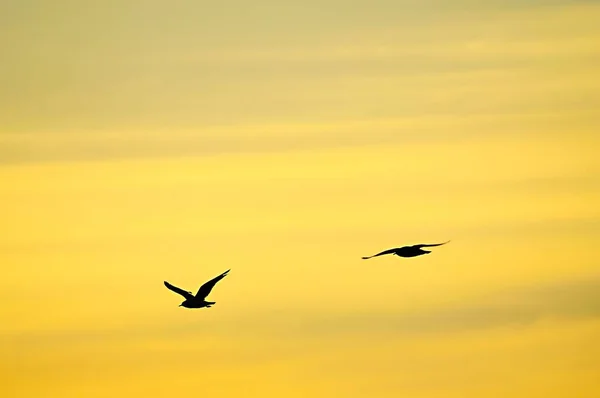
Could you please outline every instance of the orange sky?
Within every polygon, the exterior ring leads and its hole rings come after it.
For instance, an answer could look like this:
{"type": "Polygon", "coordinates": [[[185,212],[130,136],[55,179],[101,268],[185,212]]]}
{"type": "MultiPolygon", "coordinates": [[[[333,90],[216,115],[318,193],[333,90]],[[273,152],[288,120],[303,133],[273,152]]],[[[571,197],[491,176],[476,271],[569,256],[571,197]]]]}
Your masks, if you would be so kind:
{"type": "Polygon", "coordinates": [[[0,282],[0,394],[9,397],[165,397],[177,394],[206,394],[215,397],[487,397],[595,397],[599,395],[600,257],[594,248],[600,236],[599,85],[597,74],[600,7],[591,2],[494,1],[478,5],[473,2],[405,1],[343,4],[334,0],[283,5],[273,2],[217,4],[129,0],[84,6],[81,2],[9,2],[0,6],[0,43],[8,56],[0,67],[0,202],[0,261],[4,276],[0,282]],[[163,279],[190,290],[231,267],[231,272],[210,294],[215,307],[196,311],[176,307],[182,299],[162,286],[163,279]],[[450,241],[427,256],[410,259],[382,257],[365,262],[359,257],[404,244],[450,241]]]}

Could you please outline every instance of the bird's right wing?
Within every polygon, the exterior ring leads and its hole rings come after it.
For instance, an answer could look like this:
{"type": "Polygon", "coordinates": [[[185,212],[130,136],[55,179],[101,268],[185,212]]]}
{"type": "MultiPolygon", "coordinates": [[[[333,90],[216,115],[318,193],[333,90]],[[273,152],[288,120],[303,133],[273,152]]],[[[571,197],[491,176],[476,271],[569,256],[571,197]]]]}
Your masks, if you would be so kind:
{"type": "Polygon", "coordinates": [[[415,248],[430,247],[440,246],[446,244],[450,242],[451,241],[446,241],[446,242],[434,244],[424,244],[414,245],[415,248]]]}
{"type": "Polygon", "coordinates": [[[172,285],[166,281],[164,281],[164,285],[169,289],[172,291],[177,293],[181,295],[185,298],[187,299],[191,299],[194,298],[193,294],[190,292],[184,290],[173,285],[172,285]]]}
{"type": "Polygon", "coordinates": [[[230,270],[227,270],[227,271],[207,282],[201,286],[196,294],[196,299],[205,299],[211,291],[215,284],[226,276],[230,270]]]}
{"type": "Polygon", "coordinates": [[[389,254],[393,254],[397,249],[398,248],[392,248],[394,249],[390,249],[386,250],[374,255],[365,257],[362,257],[362,259],[367,259],[378,256],[389,254]]]}

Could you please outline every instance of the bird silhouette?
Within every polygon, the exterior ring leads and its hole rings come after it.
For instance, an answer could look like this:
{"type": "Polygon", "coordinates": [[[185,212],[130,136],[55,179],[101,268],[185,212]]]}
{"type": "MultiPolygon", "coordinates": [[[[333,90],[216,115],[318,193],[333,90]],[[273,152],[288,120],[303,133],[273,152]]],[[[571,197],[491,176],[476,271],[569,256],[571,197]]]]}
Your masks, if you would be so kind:
{"type": "Polygon", "coordinates": [[[215,284],[226,276],[230,270],[228,270],[207,282],[200,287],[195,296],[190,291],[186,291],[171,284],[166,281],[163,282],[165,286],[172,291],[181,295],[186,299],[179,305],[187,308],[201,308],[205,307],[209,308],[217,302],[213,302],[205,301],[205,298],[209,295],[215,284]]]}
{"type": "Polygon", "coordinates": [[[431,251],[421,249],[424,247],[429,247],[440,246],[445,244],[449,242],[448,240],[447,242],[435,244],[421,244],[396,248],[389,249],[381,252],[372,256],[362,257],[362,259],[368,259],[379,256],[384,255],[391,254],[396,255],[400,257],[414,257],[426,254],[431,253],[431,251]]]}

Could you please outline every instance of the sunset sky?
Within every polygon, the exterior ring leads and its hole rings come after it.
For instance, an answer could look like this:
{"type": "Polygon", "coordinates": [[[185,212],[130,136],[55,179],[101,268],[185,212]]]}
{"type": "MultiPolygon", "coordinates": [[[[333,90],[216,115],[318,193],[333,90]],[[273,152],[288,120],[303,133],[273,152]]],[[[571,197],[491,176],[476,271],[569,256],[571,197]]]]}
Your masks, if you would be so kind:
{"type": "Polygon", "coordinates": [[[82,1],[6,0],[0,4],[0,220],[0,396],[5,397],[112,398],[194,396],[258,398],[595,398],[600,396],[600,56],[600,1],[514,0],[231,1],[130,0],[82,1]],[[218,303],[210,309],[190,310],[178,307],[183,298],[164,288],[163,280],[195,292],[202,283],[232,268],[208,298],[218,303]],[[428,255],[409,259],[387,256],[365,261],[360,258],[394,246],[452,241],[428,255]]]}

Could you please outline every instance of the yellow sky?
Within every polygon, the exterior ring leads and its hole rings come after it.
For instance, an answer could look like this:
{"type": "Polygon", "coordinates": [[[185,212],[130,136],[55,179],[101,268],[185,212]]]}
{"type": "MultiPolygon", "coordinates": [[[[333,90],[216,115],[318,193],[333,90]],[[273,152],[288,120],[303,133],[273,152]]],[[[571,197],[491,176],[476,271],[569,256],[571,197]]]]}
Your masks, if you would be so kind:
{"type": "Polygon", "coordinates": [[[243,397],[588,398],[600,396],[600,292],[600,159],[599,5],[592,1],[460,1],[278,2],[114,1],[91,3],[64,0],[58,3],[9,1],[0,6],[2,62],[0,66],[0,262],[4,276],[0,282],[0,395],[10,397],[169,397],[175,394],[243,397]],[[231,273],[211,292],[215,307],[196,311],[176,307],[182,299],[162,286],[163,279],[190,290],[231,267],[231,273]],[[382,257],[364,262],[359,258],[395,246],[453,240],[419,258],[382,257]]]}

